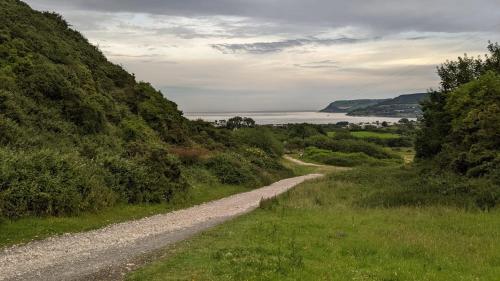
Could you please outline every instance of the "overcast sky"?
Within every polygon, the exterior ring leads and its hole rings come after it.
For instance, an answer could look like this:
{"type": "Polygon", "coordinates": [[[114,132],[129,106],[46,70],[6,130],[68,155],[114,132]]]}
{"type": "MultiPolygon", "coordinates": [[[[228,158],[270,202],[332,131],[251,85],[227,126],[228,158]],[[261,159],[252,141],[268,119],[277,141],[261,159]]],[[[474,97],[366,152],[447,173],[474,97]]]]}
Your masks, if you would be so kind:
{"type": "Polygon", "coordinates": [[[500,41],[500,0],[268,0],[64,0],[27,0],[34,9],[59,12],[76,29],[80,31],[103,51],[111,61],[121,64],[141,80],[150,82],[187,112],[283,110],[318,110],[337,99],[376,98],[392,97],[406,93],[421,92],[438,85],[438,78],[435,72],[436,65],[465,53],[472,55],[484,54],[488,40],[500,41]]]}

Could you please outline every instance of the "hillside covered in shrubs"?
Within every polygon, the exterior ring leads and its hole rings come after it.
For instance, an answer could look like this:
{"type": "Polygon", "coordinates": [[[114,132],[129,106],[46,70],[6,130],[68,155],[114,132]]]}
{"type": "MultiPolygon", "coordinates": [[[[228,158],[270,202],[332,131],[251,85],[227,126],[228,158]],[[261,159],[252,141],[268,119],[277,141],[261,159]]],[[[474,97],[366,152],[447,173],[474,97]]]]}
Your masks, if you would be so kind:
{"type": "Polygon", "coordinates": [[[80,33],[71,29],[66,21],[57,14],[32,10],[29,6],[18,0],[5,0],[0,3],[0,217],[14,218],[32,215],[65,215],[97,210],[120,203],[130,204],[167,202],[190,187],[188,171],[205,171],[215,176],[221,183],[255,185],[270,181],[272,172],[287,174],[287,170],[278,161],[282,149],[269,133],[260,129],[251,128],[259,139],[250,139],[255,135],[244,131],[236,134],[226,129],[218,129],[205,122],[191,122],[184,118],[175,103],[168,100],[148,83],[138,81],[120,66],[109,62],[98,48],[90,44],[80,33]]]}

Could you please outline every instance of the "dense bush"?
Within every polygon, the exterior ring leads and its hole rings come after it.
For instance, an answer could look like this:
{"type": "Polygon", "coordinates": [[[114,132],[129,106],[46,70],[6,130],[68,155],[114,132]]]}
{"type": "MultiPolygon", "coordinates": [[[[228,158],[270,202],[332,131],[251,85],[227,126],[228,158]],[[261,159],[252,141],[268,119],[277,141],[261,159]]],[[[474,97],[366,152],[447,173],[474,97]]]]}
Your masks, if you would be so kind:
{"type": "MultiPolygon", "coordinates": [[[[198,171],[210,172],[223,183],[253,185],[267,182],[271,174],[287,173],[278,160],[283,151],[282,144],[268,128],[247,128],[234,131],[224,128],[216,128],[211,124],[201,121],[189,121],[183,117],[176,104],[166,99],[148,83],[138,82],[120,66],[110,63],[98,49],[90,44],[82,35],[71,29],[61,16],[53,13],[42,13],[31,10],[26,4],[16,0],[0,1],[0,111],[0,217],[20,217],[30,215],[62,215],[97,210],[118,203],[150,203],[167,202],[188,188],[181,170],[191,171],[191,167],[198,167],[198,171]]],[[[255,122],[247,118],[235,118],[235,128],[255,127],[255,122]]]]}
{"type": "Polygon", "coordinates": [[[118,202],[138,203],[168,201],[175,192],[181,192],[187,188],[181,173],[181,165],[168,152],[168,147],[173,144],[180,145],[188,142],[190,131],[186,120],[173,102],[167,100],[147,83],[137,83],[134,77],[119,66],[109,62],[100,51],[77,32],[69,28],[68,24],[57,14],[32,11],[26,4],[16,0],[0,1],[0,141],[0,216],[17,217],[28,215],[60,215],[97,210],[118,202]]]}
{"type": "Polygon", "coordinates": [[[0,149],[0,156],[0,204],[0,216],[17,217],[24,215],[74,214],[86,210],[96,210],[113,204],[117,199],[116,195],[107,185],[105,180],[107,175],[98,165],[80,157],[75,153],[67,153],[46,149],[31,151],[13,151],[6,149],[0,149]]]}
{"type": "Polygon", "coordinates": [[[262,127],[256,128],[244,128],[234,131],[235,138],[239,141],[240,144],[244,144],[253,147],[258,148],[273,156],[281,156],[283,153],[283,145],[274,135],[268,128],[262,127]]]}
{"type": "Polygon", "coordinates": [[[465,57],[443,64],[438,70],[441,80],[441,89],[430,94],[430,100],[423,104],[424,113],[422,127],[416,142],[417,158],[422,159],[431,159],[440,164],[440,169],[471,177],[479,177],[494,173],[499,170],[500,129],[498,125],[500,121],[500,45],[491,43],[488,47],[490,54],[485,59],[465,57]]]}
{"type": "Polygon", "coordinates": [[[221,183],[228,184],[252,184],[259,181],[257,177],[249,163],[240,158],[236,155],[232,153],[221,153],[209,159],[206,164],[207,168],[215,174],[221,183]]]}
{"type": "Polygon", "coordinates": [[[275,170],[283,170],[283,167],[279,161],[280,158],[273,157],[273,156],[268,154],[264,151],[258,148],[251,147],[253,148],[247,148],[243,150],[241,154],[246,160],[260,168],[270,171],[275,170]]]}

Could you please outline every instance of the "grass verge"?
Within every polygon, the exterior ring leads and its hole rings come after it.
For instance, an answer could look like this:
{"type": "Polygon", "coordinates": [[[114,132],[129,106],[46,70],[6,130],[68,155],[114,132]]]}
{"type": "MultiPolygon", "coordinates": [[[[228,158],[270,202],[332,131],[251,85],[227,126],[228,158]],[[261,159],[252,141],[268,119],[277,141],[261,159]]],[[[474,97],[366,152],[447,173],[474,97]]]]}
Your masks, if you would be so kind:
{"type": "Polygon", "coordinates": [[[387,167],[383,177],[376,175],[377,169],[363,167],[302,184],[284,195],[264,203],[257,211],[199,235],[193,239],[180,243],[168,251],[167,258],[156,262],[141,269],[128,276],[129,280],[354,280],[497,280],[500,273],[500,209],[485,212],[433,205],[416,207],[408,206],[385,208],[380,206],[368,207],[364,203],[381,189],[404,183],[412,174],[398,167],[387,167]]]}

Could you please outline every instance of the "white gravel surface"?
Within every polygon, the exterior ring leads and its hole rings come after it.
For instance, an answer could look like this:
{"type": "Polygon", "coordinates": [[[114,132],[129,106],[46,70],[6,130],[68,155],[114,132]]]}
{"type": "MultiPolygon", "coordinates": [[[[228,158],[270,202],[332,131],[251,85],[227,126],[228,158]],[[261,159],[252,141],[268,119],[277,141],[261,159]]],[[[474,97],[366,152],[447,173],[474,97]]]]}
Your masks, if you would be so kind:
{"type": "Polygon", "coordinates": [[[127,263],[135,257],[160,249],[168,245],[186,238],[193,234],[234,217],[248,212],[258,207],[261,200],[276,196],[307,180],[322,177],[321,173],[282,180],[271,185],[248,192],[239,194],[186,209],[133,221],[112,225],[95,231],[73,234],[68,234],[30,243],[25,245],[10,247],[0,252],[0,280],[71,280],[82,279],[106,268],[127,263]]]}

